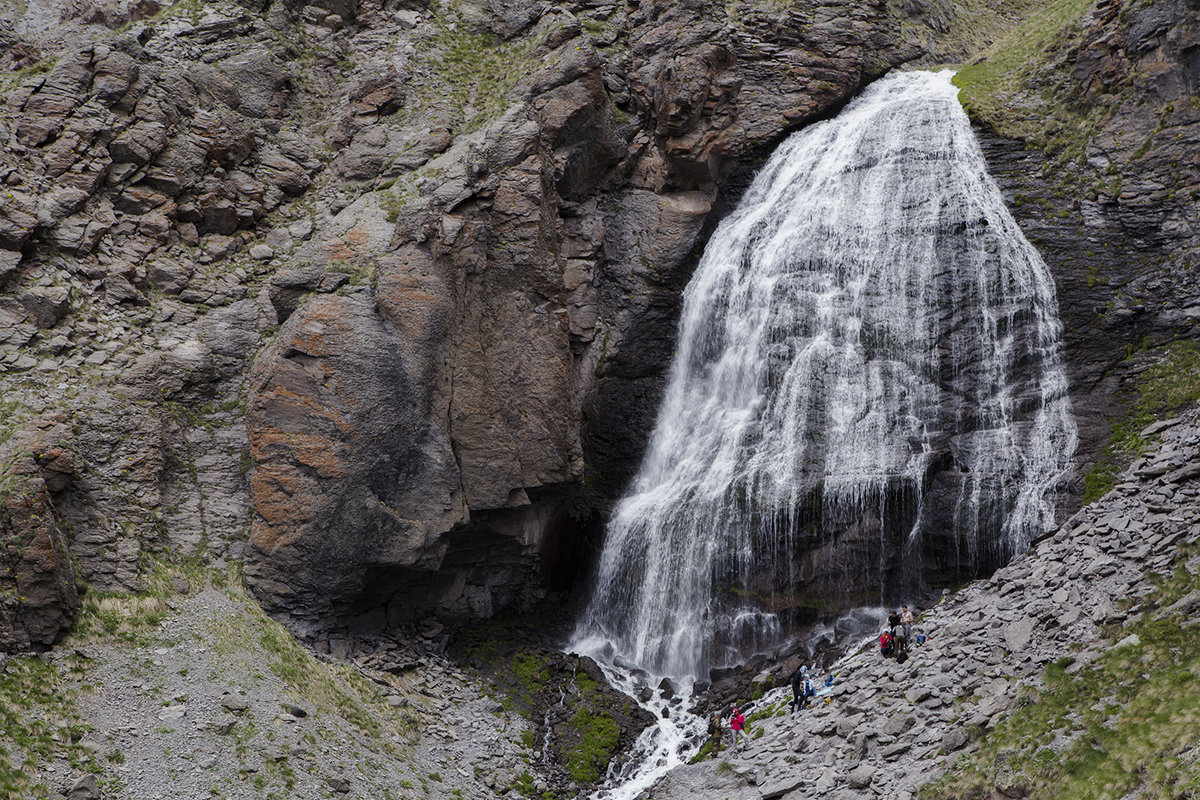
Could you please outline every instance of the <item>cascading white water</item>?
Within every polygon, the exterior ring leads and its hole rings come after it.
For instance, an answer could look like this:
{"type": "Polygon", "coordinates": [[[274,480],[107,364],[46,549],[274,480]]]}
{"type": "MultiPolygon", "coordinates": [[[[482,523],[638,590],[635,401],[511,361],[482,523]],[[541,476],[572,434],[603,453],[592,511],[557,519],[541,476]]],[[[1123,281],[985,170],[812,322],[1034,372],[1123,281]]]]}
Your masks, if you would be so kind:
{"type": "Polygon", "coordinates": [[[656,675],[706,678],[710,667],[739,663],[778,644],[781,611],[827,565],[872,563],[880,576],[900,577],[889,565],[898,560],[920,569],[925,537],[950,538],[958,561],[1006,560],[1054,522],[1050,493],[1067,469],[1075,446],[1052,279],[1036,250],[1024,239],[990,177],[948,72],[892,74],[874,84],[836,118],[799,131],[779,147],[733,212],[716,230],[684,295],[678,346],[658,420],[638,475],[609,522],[593,597],[578,625],[572,648],[611,663],[616,654],[656,675]],[[842,542],[853,542],[854,556],[836,555],[842,542]],[[800,555],[813,548],[825,554],[807,562],[800,555]]]}

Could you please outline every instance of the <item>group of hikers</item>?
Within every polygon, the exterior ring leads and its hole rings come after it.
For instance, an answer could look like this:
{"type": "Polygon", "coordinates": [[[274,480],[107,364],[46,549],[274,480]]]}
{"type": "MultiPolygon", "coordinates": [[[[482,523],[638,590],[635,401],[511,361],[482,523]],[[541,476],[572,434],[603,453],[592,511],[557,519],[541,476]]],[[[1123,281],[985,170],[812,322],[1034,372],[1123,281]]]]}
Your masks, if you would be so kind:
{"type": "MultiPolygon", "coordinates": [[[[891,613],[888,618],[888,628],[883,631],[879,638],[881,653],[885,658],[895,657],[899,664],[907,660],[909,643],[913,641],[913,625],[915,621],[914,615],[907,605],[903,605],[900,611],[891,613]]],[[[808,708],[817,692],[806,665],[801,665],[793,673],[790,680],[793,696],[790,706],[793,712],[808,708]]],[[[739,707],[735,705],[729,722],[732,733],[734,750],[740,753],[744,745],[746,736],[746,725],[745,718],[739,707]]],[[[833,687],[834,675],[828,675],[824,687],[833,687]]],[[[924,636],[918,636],[915,642],[920,643],[924,640],[924,636]]]]}
{"type": "Polygon", "coordinates": [[[883,631],[879,638],[881,654],[884,658],[895,657],[898,663],[904,663],[908,658],[908,652],[909,644],[912,640],[912,628],[914,621],[914,615],[905,604],[899,612],[894,612],[888,616],[889,629],[883,631]]]}

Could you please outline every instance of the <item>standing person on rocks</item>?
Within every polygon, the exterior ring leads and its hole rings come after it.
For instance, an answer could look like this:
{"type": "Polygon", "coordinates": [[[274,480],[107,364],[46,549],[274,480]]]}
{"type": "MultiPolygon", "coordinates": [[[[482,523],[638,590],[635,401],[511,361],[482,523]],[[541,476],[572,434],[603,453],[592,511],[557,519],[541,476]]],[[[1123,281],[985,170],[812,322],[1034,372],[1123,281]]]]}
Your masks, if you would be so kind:
{"type": "Polygon", "coordinates": [[[730,721],[735,751],[740,755],[746,738],[745,729],[745,719],[738,706],[734,706],[730,721]]]}
{"type": "Polygon", "coordinates": [[[900,622],[903,627],[903,632],[906,642],[912,642],[912,626],[915,620],[913,614],[907,605],[903,605],[900,617],[900,622]]]}
{"type": "Polygon", "coordinates": [[[890,633],[894,636],[897,628],[900,624],[901,620],[899,613],[893,611],[888,618],[890,633]]]}
{"type": "Polygon", "coordinates": [[[793,699],[792,703],[794,712],[801,708],[801,701],[803,689],[803,685],[807,678],[807,666],[801,665],[796,669],[791,677],[790,681],[793,694],[793,699]]]}
{"type": "Polygon", "coordinates": [[[802,703],[801,708],[806,708],[810,705],[810,700],[815,694],[815,689],[808,673],[806,669],[803,677],[802,696],[802,703]]]}

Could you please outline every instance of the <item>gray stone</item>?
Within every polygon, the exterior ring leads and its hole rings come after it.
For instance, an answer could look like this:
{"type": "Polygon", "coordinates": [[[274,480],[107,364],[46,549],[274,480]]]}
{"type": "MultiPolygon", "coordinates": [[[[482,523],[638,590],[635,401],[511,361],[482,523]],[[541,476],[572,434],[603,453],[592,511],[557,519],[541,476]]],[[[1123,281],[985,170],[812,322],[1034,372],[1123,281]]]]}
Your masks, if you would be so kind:
{"type": "Polygon", "coordinates": [[[248,701],[242,698],[233,696],[226,696],[221,699],[220,703],[223,708],[235,713],[240,713],[249,709],[250,705],[248,701]]]}
{"type": "Polygon", "coordinates": [[[49,287],[35,287],[20,295],[18,300],[25,309],[29,317],[38,328],[50,328],[59,323],[66,315],[70,307],[71,292],[69,288],[64,286],[51,286],[49,287]]]}
{"type": "Polygon", "coordinates": [[[303,240],[310,237],[314,229],[314,227],[311,219],[305,218],[292,223],[288,227],[288,231],[294,239],[303,240]]]}
{"type": "MultiPolygon", "coordinates": [[[[923,686],[909,688],[905,693],[905,698],[912,703],[920,703],[932,696],[933,692],[929,687],[923,686]]],[[[942,687],[948,686],[951,681],[948,675],[942,679],[942,687]]]]}
{"type": "Polygon", "coordinates": [[[847,782],[850,787],[854,789],[863,789],[870,785],[874,779],[876,774],[876,769],[872,766],[866,763],[857,765],[847,776],[847,782]]]}
{"type": "Polygon", "coordinates": [[[1004,637],[1006,645],[1009,651],[1015,653],[1024,649],[1031,638],[1035,625],[1035,620],[1028,618],[1022,618],[1004,627],[1004,637]]]}
{"type": "Polygon", "coordinates": [[[860,713],[846,716],[836,722],[835,729],[838,735],[843,738],[848,738],[858,726],[865,718],[865,714],[860,713]]]}
{"type": "Polygon", "coordinates": [[[149,280],[166,294],[171,295],[178,295],[187,285],[191,277],[191,270],[185,266],[173,260],[165,259],[157,259],[149,269],[149,280]]]}
{"type": "Polygon", "coordinates": [[[67,800],[101,800],[101,793],[97,777],[93,774],[89,774],[82,777],[75,783],[67,794],[67,800]]]}
{"type": "Polygon", "coordinates": [[[186,714],[186,707],[182,705],[173,705],[163,708],[158,714],[158,719],[164,721],[177,721],[183,718],[186,714]]]}
{"type": "Polygon", "coordinates": [[[941,751],[944,753],[952,753],[964,747],[969,742],[969,737],[966,729],[962,726],[956,726],[949,729],[942,738],[941,745],[941,751]]]}
{"type": "Polygon", "coordinates": [[[906,714],[892,714],[886,721],[883,726],[883,732],[892,736],[897,736],[906,732],[913,727],[916,721],[912,715],[906,714]]]}
{"type": "Polygon", "coordinates": [[[1140,638],[1135,632],[1123,638],[1114,645],[1114,649],[1125,647],[1136,647],[1140,646],[1140,638]]]}
{"type": "Polygon", "coordinates": [[[0,250],[0,286],[2,286],[8,278],[16,273],[22,257],[21,253],[5,250],[0,250]]]}
{"type": "Polygon", "coordinates": [[[805,776],[798,773],[794,773],[786,777],[768,782],[761,787],[761,796],[763,800],[773,800],[789,793],[799,788],[806,780],[805,776]]]}

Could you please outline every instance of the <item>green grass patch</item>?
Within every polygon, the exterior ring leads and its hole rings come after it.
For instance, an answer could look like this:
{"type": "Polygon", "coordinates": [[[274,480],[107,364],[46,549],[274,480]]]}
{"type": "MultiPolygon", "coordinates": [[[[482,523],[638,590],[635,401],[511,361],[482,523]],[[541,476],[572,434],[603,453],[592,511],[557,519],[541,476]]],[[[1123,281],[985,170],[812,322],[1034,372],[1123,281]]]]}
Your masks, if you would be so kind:
{"type": "Polygon", "coordinates": [[[246,591],[238,563],[222,570],[208,567],[194,559],[178,563],[154,562],[143,574],[144,591],[136,594],[87,592],[69,642],[112,641],[144,646],[152,643],[159,624],[172,613],[167,599],[177,595],[173,579],[186,578],[192,593],[210,585],[223,591],[242,608],[238,614],[217,616],[209,624],[210,649],[232,662],[250,653],[252,643],[261,648],[269,670],[292,691],[298,700],[310,702],[319,712],[342,717],[376,741],[382,749],[396,756],[400,752],[393,740],[412,742],[417,731],[416,709],[395,708],[388,704],[371,681],[347,664],[321,662],[280,624],[268,617],[246,591]]]}
{"type": "Polygon", "coordinates": [[[518,775],[511,786],[511,790],[524,797],[535,797],[537,793],[536,790],[533,777],[528,771],[524,771],[518,775]]]}
{"type": "Polygon", "coordinates": [[[957,72],[953,82],[960,88],[960,101],[972,118],[987,124],[1006,137],[1018,138],[1051,152],[1059,152],[1066,161],[1080,157],[1104,109],[1074,109],[1067,104],[1054,86],[1071,78],[1065,66],[1055,80],[1046,80],[1050,63],[1067,49],[1080,33],[1079,21],[1092,5],[1092,0],[1051,0],[1043,3],[1023,2],[1019,5],[1024,18],[975,59],[957,72]],[[1028,89],[1035,75],[1046,88],[1039,93],[1032,93],[1028,89]]]}
{"type": "Polygon", "coordinates": [[[575,782],[584,785],[593,784],[603,777],[607,765],[617,750],[619,741],[620,732],[616,722],[612,717],[601,713],[594,713],[585,708],[577,711],[569,721],[570,726],[580,733],[580,742],[565,752],[567,771],[575,782]]]}
{"type": "Polygon", "coordinates": [[[83,594],[80,612],[71,633],[72,640],[83,642],[91,640],[122,640],[132,644],[144,643],[147,636],[171,613],[166,601],[176,593],[171,579],[184,578],[194,589],[207,583],[207,570],[197,559],[188,559],[176,563],[154,562],[142,575],[143,591],[135,593],[115,592],[103,592],[90,589],[83,594]]]}
{"type": "Polygon", "coordinates": [[[1200,348],[1194,340],[1180,340],[1152,350],[1132,354],[1128,360],[1153,359],[1151,363],[1138,375],[1136,385],[1127,392],[1125,399],[1128,404],[1127,414],[1113,424],[1112,433],[1096,465],[1085,477],[1085,503],[1090,503],[1107,493],[1115,483],[1117,478],[1132,462],[1146,451],[1150,443],[1141,436],[1141,431],[1155,421],[1168,418],[1181,409],[1200,401],[1200,348]]]}
{"type": "Polygon", "coordinates": [[[300,699],[311,703],[319,712],[340,716],[374,739],[382,749],[394,755],[402,754],[392,741],[393,737],[412,742],[418,730],[418,722],[413,709],[396,708],[387,703],[374,685],[357,670],[345,664],[320,662],[280,624],[269,618],[247,593],[239,575],[237,580],[230,580],[225,591],[245,608],[245,618],[223,618],[214,632],[214,641],[239,642],[254,636],[265,653],[269,669],[300,699]]]}
{"type": "Polygon", "coordinates": [[[65,673],[49,661],[34,657],[10,658],[0,673],[0,752],[0,798],[20,798],[51,797],[51,789],[40,781],[46,776],[45,765],[54,761],[67,761],[75,770],[98,773],[102,770],[93,752],[78,744],[90,728],[83,722],[76,706],[77,690],[68,684],[68,678],[80,676],[78,659],[72,655],[67,660],[65,673]]]}
{"type": "Polygon", "coordinates": [[[695,755],[689,760],[688,764],[696,764],[709,759],[714,756],[717,751],[717,746],[716,741],[712,738],[708,738],[695,755]]]}
{"type": "Polygon", "coordinates": [[[532,54],[545,41],[539,36],[511,42],[501,42],[490,31],[473,32],[461,20],[453,24],[443,21],[439,25],[439,32],[429,49],[429,62],[438,78],[436,89],[439,99],[461,113],[461,133],[473,132],[501,115],[508,105],[512,92],[521,81],[540,66],[532,54]]]}
{"type": "Polygon", "coordinates": [[[6,92],[19,86],[29,79],[51,72],[60,60],[62,54],[56,54],[51,56],[47,56],[0,79],[0,89],[6,92]]]}
{"type": "MultiPolygon", "coordinates": [[[[1098,659],[1071,674],[1074,659],[1067,657],[1047,667],[1035,702],[1023,703],[983,738],[979,751],[963,757],[938,781],[921,789],[922,800],[991,796],[999,783],[1023,785],[1030,796],[1072,800],[1117,800],[1126,796],[1200,798],[1200,652],[1195,645],[1195,628],[1184,627],[1189,620],[1179,616],[1157,619],[1154,611],[1146,611],[1134,624],[1110,631],[1113,642],[1136,633],[1140,642],[1117,647],[1110,644],[1098,659]]],[[[1200,589],[1200,576],[1185,569],[1182,564],[1194,552],[1185,550],[1148,605],[1164,607],[1188,592],[1200,589]]]]}
{"type": "Polygon", "coordinates": [[[366,285],[374,282],[375,267],[373,263],[365,263],[358,261],[350,261],[335,259],[326,266],[329,271],[348,275],[350,285],[366,285]]]}

